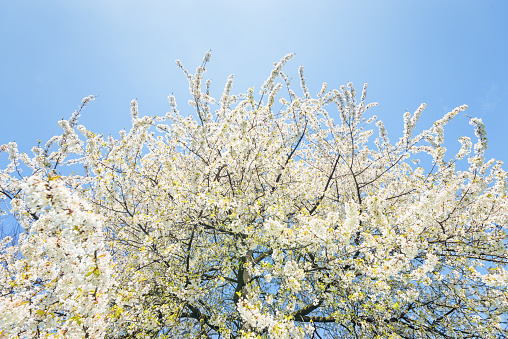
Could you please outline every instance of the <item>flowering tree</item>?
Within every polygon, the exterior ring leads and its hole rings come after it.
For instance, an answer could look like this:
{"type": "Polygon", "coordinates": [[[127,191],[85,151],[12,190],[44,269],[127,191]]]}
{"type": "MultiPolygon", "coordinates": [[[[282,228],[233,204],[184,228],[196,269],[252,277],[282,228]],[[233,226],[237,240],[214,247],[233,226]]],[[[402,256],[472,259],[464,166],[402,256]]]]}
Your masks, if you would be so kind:
{"type": "Polygon", "coordinates": [[[210,81],[202,82],[209,54],[193,76],[178,62],[189,81],[195,115],[180,115],[173,96],[169,96],[170,112],[163,117],[139,117],[136,100],[131,103],[132,129],[120,132],[119,139],[97,135],[76,123],[82,109],[93,97],[87,97],[69,121],[61,120],[62,135],[32,149],[33,157],[17,151],[15,142],[2,146],[11,163],[0,175],[0,193],[25,231],[16,244],[8,246],[10,239],[4,238],[0,255],[0,336],[11,338],[269,338],[498,338],[507,336],[508,293],[507,250],[508,203],[505,171],[501,162],[483,159],[488,142],[481,119],[471,118],[478,141],[473,145],[469,137],[461,137],[462,148],[452,160],[445,160],[444,126],[467,106],[457,107],[417,136],[412,133],[425,104],[413,114],[405,112],[403,137],[391,144],[382,122],[375,117],[363,118],[371,105],[365,102],[366,86],[358,101],[352,84],[328,92],[325,83],[315,99],[310,94],[300,67],[301,97],[292,91],[282,67],[293,55],[282,58],[261,88],[260,98],[254,99],[253,88],[243,95],[231,95],[233,76],[229,78],[218,104],[209,94],[210,81]],[[417,160],[426,153],[433,163],[425,170],[417,160]],[[71,163],[77,172],[69,174],[59,168],[71,163]],[[466,171],[455,170],[464,159],[466,171]],[[374,122],[378,136],[372,139],[374,122]],[[22,169],[32,173],[21,177],[22,169]]]}

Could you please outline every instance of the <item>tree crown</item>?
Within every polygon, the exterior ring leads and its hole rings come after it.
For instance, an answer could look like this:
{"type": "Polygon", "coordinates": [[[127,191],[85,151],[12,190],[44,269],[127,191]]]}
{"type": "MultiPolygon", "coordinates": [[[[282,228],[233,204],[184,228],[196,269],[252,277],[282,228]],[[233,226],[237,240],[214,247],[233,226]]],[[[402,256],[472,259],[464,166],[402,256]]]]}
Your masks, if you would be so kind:
{"type": "Polygon", "coordinates": [[[64,133],[32,149],[33,157],[18,151],[14,142],[2,147],[11,162],[0,175],[0,192],[25,231],[15,246],[6,246],[11,239],[4,237],[0,257],[0,334],[10,337],[172,338],[177,337],[275,338],[332,337],[450,338],[461,337],[497,338],[506,336],[508,262],[506,231],[508,223],[507,175],[499,161],[484,159],[487,141],[482,119],[470,118],[478,141],[462,136],[460,150],[452,160],[445,160],[444,127],[467,106],[459,106],[417,136],[413,132],[425,104],[412,114],[405,112],[403,136],[392,144],[382,121],[365,114],[376,103],[366,103],[366,84],[358,100],[353,83],[329,91],[325,82],[315,98],[310,93],[300,66],[301,97],[291,89],[289,77],[281,69],[293,56],[283,57],[262,86],[258,100],[250,88],[247,94],[232,95],[233,76],[229,77],[219,101],[210,96],[210,81],[203,82],[210,52],[192,75],[177,61],[187,77],[195,115],[180,114],[174,96],[169,96],[170,111],[162,117],[140,117],[136,100],[131,101],[132,128],[121,132],[119,139],[95,134],[77,123],[81,111],[94,97],[89,95],[70,119],[58,122],[64,133]],[[427,169],[417,163],[427,153],[433,162],[427,169]],[[71,164],[79,171],[70,175],[60,168],[71,164]],[[456,163],[467,161],[467,170],[456,171],[456,163]],[[21,176],[22,166],[32,173],[21,176]]]}

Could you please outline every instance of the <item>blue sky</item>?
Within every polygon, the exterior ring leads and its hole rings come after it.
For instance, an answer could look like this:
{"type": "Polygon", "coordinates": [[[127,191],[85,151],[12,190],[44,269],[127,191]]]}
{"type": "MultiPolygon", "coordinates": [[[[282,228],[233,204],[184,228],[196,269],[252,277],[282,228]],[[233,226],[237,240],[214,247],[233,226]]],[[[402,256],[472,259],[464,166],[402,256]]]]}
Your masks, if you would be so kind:
{"type": "MultiPolygon", "coordinates": [[[[402,114],[406,109],[412,112],[424,101],[429,105],[417,129],[424,129],[449,110],[462,104],[469,105],[468,115],[481,117],[486,124],[489,141],[488,156],[508,160],[506,129],[508,125],[508,68],[506,62],[508,51],[508,1],[429,0],[425,1],[318,1],[277,0],[153,1],[108,0],[70,1],[19,1],[0,1],[0,145],[15,140],[22,151],[27,151],[40,140],[44,142],[61,131],[56,122],[63,117],[67,118],[79,105],[82,98],[90,94],[99,96],[85,110],[80,122],[92,131],[117,136],[119,130],[130,125],[129,102],[137,97],[142,115],[162,115],[168,110],[167,95],[174,92],[181,112],[193,112],[186,104],[189,96],[185,77],[173,61],[178,58],[192,71],[199,65],[205,52],[211,48],[212,58],[207,74],[212,80],[213,93],[220,93],[229,74],[235,73],[235,92],[244,92],[253,85],[257,91],[269,74],[273,63],[289,52],[297,54],[285,70],[296,77],[299,64],[304,64],[308,85],[315,94],[325,80],[331,89],[351,81],[360,89],[364,82],[369,83],[368,100],[379,102],[380,106],[371,111],[385,121],[392,140],[397,140],[402,130],[402,114]]],[[[461,135],[472,135],[467,118],[462,114],[450,126],[447,141],[451,148],[460,146],[455,140],[461,135]]],[[[296,78],[293,85],[298,89],[296,78]]]]}

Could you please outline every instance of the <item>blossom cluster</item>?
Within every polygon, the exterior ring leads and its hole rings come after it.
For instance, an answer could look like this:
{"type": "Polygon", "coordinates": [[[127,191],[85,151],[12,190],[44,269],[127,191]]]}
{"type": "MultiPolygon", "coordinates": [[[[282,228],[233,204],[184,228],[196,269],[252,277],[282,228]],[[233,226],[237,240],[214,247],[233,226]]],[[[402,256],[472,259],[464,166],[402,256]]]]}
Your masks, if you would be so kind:
{"type": "Polygon", "coordinates": [[[103,328],[107,327],[108,305],[111,291],[114,285],[111,257],[105,246],[100,217],[91,212],[89,204],[74,194],[64,185],[64,181],[55,177],[45,180],[37,176],[31,176],[21,184],[26,206],[38,218],[20,238],[17,252],[14,247],[4,248],[0,277],[1,296],[0,309],[0,333],[7,337],[31,337],[38,335],[71,338],[80,338],[84,336],[99,338],[104,336],[103,328]]]}

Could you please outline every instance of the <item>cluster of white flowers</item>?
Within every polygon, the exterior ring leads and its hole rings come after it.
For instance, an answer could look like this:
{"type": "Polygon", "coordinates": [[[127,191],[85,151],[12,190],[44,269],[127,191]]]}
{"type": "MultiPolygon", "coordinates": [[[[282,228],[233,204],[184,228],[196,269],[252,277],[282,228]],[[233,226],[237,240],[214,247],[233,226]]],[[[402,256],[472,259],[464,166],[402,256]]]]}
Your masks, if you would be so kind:
{"type": "Polygon", "coordinates": [[[439,257],[431,253],[428,253],[425,262],[422,266],[418,267],[418,269],[411,272],[410,277],[411,279],[416,280],[418,281],[423,279],[426,278],[428,273],[433,271],[438,263],[439,257]]]}
{"type": "Polygon", "coordinates": [[[459,142],[461,143],[461,148],[457,154],[456,157],[457,159],[461,159],[470,154],[472,145],[471,139],[470,138],[466,136],[463,136],[459,138],[459,142]]]}
{"type": "Polygon", "coordinates": [[[17,145],[15,142],[8,142],[7,147],[2,147],[5,149],[6,148],[7,151],[9,155],[9,160],[12,161],[16,160],[18,152],[17,145]]]}
{"type": "Polygon", "coordinates": [[[266,91],[270,91],[274,85],[274,80],[278,77],[283,66],[290,60],[294,57],[294,53],[290,53],[283,57],[278,63],[274,64],[274,66],[275,66],[270,75],[261,87],[261,91],[260,94],[262,94],[266,91]]]}
{"type": "Polygon", "coordinates": [[[249,325],[254,331],[245,331],[242,336],[242,338],[257,338],[256,333],[262,333],[267,329],[271,338],[276,339],[304,339],[305,332],[302,328],[295,326],[294,322],[283,318],[277,320],[277,318],[267,314],[262,313],[258,305],[254,305],[249,301],[241,298],[237,305],[237,309],[241,316],[249,325]]]}
{"type": "Polygon", "coordinates": [[[90,211],[90,206],[64,186],[63,181],[56,178],[45,180],[33,175],[21,186],[26,197],[26,205],[34,214],[38,214],[38,220],[33,223],[28,233],[20,238],[18,247],[5,249],[10,258],[6,261],[7,267],[3,266],[0,283],[3,297],[0,306],[0,332],[9,337],[30,337],[36,333],[52,336],[80,337],[85,335],[102,338],[107,325],[108,303],[114,285],[111,258],[105,248],[100,219],[90,211]],[[21,253],[22,257],[16,260],[14,256],[15,249],[21,253]],[[18,319],[29,319],[24,323],[20,323],[18,319]]]}
{"type": "Polygon", "coordinates": [[[238,311],[244,320],[245,319],[250,326],[260,331],[262,331],[272,325],[275,321],[273,317],[266,314],[262,314],[260,309],[258,305],[254,305],[246,299],[240,299],[237,305],[238,311]]]}
{"type": "Polygon", "coordinates": [[[471,118],[470,120],[470,124],[474,126],[475,126],[475,134],[478,138],[478,142],[474,145],[474,149],[476,153],[481,154],[483,154],[487,148],[487,145],[488,141],[486,135],[485,127],[481,118],[471,118]]]}
{"type": "Polygon", "coordinates": [[[267,235],[270,236],[275,237],[279,237],[283,231],[284,227],[281,223],[277,221],[272,219],[268,219],[264,224],[264,227],[267,232],[267,235]]]}
{"type": "Polygon", "coordinates": [[[304,272],[298,265],[295,261],[288,261],[285,265],[283,269],[284,274],[288,283],[290,289],[295,293],[299,292],[301,288],[301,286],[300,281],[301,281],[305,278],[305,274],[304,272]]]}

